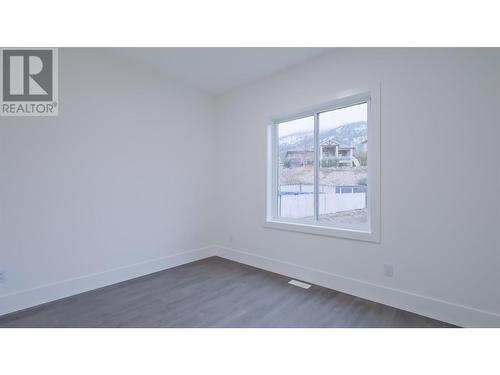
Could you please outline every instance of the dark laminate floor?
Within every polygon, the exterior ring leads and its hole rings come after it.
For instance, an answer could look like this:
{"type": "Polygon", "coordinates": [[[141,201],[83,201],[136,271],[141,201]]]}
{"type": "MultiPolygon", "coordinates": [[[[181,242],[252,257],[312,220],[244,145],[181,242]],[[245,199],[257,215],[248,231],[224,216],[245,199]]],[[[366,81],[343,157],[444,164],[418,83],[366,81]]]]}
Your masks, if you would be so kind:
{"type": "Polygon", "coordinates": [[[452,327],[445,323],[314,285],[308,290],[287,284],[290,278],[217,257],[213,257],[149,275],[0,317],[0,327],[452,327]]]}

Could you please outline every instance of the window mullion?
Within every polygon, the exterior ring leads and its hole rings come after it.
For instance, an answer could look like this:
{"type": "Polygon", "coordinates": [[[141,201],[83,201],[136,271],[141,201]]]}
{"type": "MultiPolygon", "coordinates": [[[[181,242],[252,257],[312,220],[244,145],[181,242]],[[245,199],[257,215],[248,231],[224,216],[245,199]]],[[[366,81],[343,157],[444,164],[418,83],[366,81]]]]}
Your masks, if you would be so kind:
{"type": "Polygon", "coordinates": [[[317,222],[319,219],[319,167],[320,163],[319,158],[320,154],[319,147],[319,114],[317,111],[314,115],[314,218],[317,222]]]}
{"type": "Polygon", "coordinates": [[[281,216],[281,208],[280,193],[279,178],[280,172],[279,151],[279,147],[278,143],[279,141],[279,137],[278,126],[274,124],[273,131],[273,152],[274,163],[276,163],[274,167],[273,176],[274,181],[273,181],[275,201],[274,215],[281,216]]]}

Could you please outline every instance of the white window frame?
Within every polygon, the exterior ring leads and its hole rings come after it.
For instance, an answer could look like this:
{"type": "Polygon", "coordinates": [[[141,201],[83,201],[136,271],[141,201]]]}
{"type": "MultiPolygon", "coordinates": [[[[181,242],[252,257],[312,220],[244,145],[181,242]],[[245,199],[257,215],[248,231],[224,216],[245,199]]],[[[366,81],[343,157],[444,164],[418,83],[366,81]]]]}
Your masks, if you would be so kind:
{"type": "Polygon", "coordinates": [[[269,228],[294,231],[312,234],[374,242],[380,242],[380,107],[380,84],[375,84],[356,90],[352,90],[341,93],[334,99],[326,103],[272,118],[268,128],[267,186],[267,201],[265,227],[269,228]],[[343,108],[367,102],[367,128],[369,146],[368,151],[368,185],[367,192],[368,230],[353,226],[345,226],[339,227],[327,222],[321,222],[315,219],[298,219],[278,217],[277,212],[278,165],[278,136],[277,132],[278,124],[314,115],[314,131],[315,153],[314,163],[315,171],[314,197],[315,213],[318,209],[319,147],[319,114],[325,112],[343,108]]]}

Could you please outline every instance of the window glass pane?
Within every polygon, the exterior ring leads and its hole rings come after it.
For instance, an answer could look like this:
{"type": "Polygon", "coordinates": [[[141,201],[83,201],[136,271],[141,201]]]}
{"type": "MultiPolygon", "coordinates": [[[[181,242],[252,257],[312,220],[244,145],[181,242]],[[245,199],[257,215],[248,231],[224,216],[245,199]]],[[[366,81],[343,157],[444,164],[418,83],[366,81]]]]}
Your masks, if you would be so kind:
{"type": "Polygon", "coordinates": [[[278,124],[278,156],[279,160],[277,202],[277,216],[289,218],[314,218],[314,117],[312,116],[296,120],[285,122],[278,124]]]}
{"type": "Polygon", "coordinates": [[[319,114],[319,158],[320,162],[318,207],[320,221],[339,227],[355,227],[361,229],[368,229],[367,197],[367,190],[368,186],[367,175],[368,162],[367,157],[368,144],[367,133],[367,104],[364,103],[319,114]]]}

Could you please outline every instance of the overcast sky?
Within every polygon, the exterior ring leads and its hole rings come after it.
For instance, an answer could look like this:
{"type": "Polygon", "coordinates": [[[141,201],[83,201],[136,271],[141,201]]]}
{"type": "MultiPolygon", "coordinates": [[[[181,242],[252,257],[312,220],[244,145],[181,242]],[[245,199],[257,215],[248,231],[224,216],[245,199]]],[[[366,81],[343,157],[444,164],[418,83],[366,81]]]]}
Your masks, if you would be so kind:
{"type": "MultiPolygon", "coordinates": [[[[352,106],[332,111],[326,112],[320,114],[320,131],[325,130],[333,129],[348,123],[363,121],[367,121],[367,103],[352,106]]],[[[313,116],[305,118],[286,122],[279,124],[279,137],[287,136],[288,135],[299,132],[304,132],[308,131],[313,133],[314,129],[314,118],[313,116]]]]}

